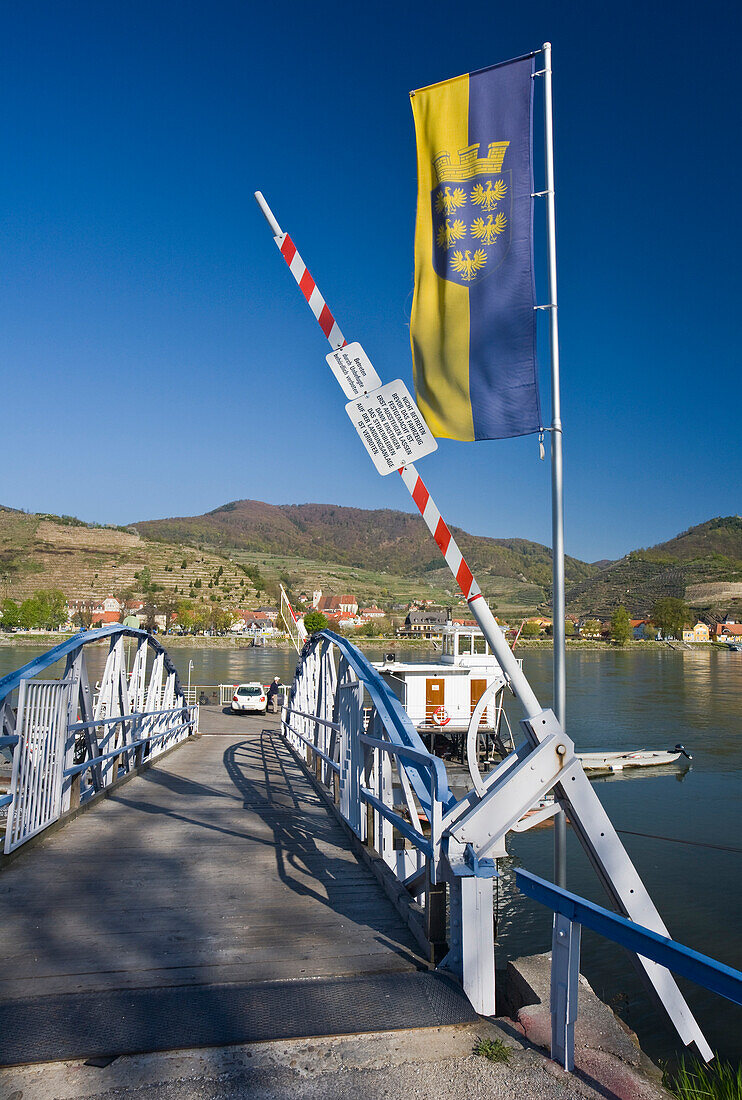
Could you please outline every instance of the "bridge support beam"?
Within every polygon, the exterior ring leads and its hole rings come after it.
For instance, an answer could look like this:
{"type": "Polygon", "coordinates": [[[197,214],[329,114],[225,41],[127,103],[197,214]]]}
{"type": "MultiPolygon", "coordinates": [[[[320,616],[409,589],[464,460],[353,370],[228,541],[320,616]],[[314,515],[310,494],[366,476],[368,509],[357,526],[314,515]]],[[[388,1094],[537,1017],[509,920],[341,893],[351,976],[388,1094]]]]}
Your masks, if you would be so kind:
{"type": "Polygon", "coordinates": [[[493,904],[493,883],[491,878],[485,879],[472,876],[461,879],[463,985],[464,990],[476,1011],[483,1015],[495,1015],[494,915],[493,904]]]}
{"type": "Polygon", "coordinates": [[[487,1016],[495,1015],[494,919],[492,878],[453,874],[449,880],[450,894],[450,950],[440,965],[457,975],[472,1006],[479,1014],[487,1016]]]}

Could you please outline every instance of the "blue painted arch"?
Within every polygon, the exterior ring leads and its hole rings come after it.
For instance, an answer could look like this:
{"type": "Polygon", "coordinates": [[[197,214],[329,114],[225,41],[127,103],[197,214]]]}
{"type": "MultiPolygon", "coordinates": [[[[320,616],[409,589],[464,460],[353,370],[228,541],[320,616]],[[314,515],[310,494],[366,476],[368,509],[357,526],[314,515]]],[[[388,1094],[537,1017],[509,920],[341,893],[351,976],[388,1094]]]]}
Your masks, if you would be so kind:
{"type": "Polygon", "coordinates": [[[164,654],[164,666],[168,673],[174,673],[176,695],[182,693],[177,670],[165,647],[152,635],[140,630],[118,624],[111,624],[94,630],[80,631],[20,668],[0,679],[0,705],[19,685],[21,680],[33,678],[61,659],[77,651],[88,644],[117,636],[128,636],[147,641],[153,652],[164,654]]]}

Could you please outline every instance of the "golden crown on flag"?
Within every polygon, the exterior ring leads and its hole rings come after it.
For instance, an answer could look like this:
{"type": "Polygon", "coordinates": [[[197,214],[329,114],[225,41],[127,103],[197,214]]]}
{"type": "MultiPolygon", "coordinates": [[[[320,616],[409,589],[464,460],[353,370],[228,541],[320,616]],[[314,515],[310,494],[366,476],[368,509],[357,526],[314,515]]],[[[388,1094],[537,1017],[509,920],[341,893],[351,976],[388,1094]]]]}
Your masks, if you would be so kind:
{"type": "Polygon", "coordinates": [[[452,163],[450,152],[442,152],[436,155],[433,162],[434,170],[438,183],[463,181],[480,174],[500,173],[505,153],[510,143],[509,141],[489,143],[487,156],[481,158],[477,156],[481,143],[476,143],[458,151],[458,163],[452,163]]]}

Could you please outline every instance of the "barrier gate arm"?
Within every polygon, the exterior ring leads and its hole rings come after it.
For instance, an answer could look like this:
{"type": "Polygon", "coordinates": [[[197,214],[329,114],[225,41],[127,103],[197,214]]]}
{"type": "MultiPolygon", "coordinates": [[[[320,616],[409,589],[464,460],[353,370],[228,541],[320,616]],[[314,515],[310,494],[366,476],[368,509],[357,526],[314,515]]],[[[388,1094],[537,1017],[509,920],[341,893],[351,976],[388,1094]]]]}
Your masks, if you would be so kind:
{"type": "MultiPolygon", "coordinates": [[[[502,854],[505,833],[512,825],[514,801],[521,817],[543,794],[552,789],[612,901],[623,915],[661,935],[670,935],[574,752],[573,743],[567,738],[552,710],[542,708],[485,599],[437,506],[413,463],[399,469],[403,481],[464,596],[472,614],[495,655],[526,715],[522,723],[528,743],[503,761],[485,780],[486,794],[471,792],[446,818],[449,863],[460,869],[469,851],[469,865],[494,854],[502,854]]],[[[289,234],[283,231],[260,190],[254,196],[272,231],[275,242],[333,351],[348,343],[289,234]]],[[[633,956],[685,1045],[694,1043],[706,1062],[714,1055],[669,970],[639,956],[633,956]]],[[[475,875],[490,873],[477,868],[475,875]]]]}

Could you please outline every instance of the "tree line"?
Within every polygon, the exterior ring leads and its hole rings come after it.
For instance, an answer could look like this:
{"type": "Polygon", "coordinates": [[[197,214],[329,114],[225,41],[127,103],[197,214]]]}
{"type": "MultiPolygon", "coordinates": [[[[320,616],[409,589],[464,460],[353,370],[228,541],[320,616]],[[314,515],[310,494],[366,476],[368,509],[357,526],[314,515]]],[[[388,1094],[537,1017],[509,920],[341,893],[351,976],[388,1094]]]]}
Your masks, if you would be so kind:
{"type": "Polygon", "coordinates": [[[5,598],[0,606],[2,617],[0,624],[3,630],[26,629],[39,629],[56,630],[67,621],[67,604],[65,594],[60,589],[42,589],[34,592],[32,596],[19,603],[13,599],[5,598]]]}
{"type": "MultiPolygon", "coordinates": [[[[644,637],[654,639],[659,632],[663,638],[680,638],[685,627],[692,625],[694,618],[688,605],[679,598],[663,597],[655,602],[650,616],[644,623],[644,637]]],[[[625,605],[621,605],[612,612],[608,631],[611,641],[623,646],[632,636],[631,618],[625,605]]],[[[603,622],[596,618],[584,620],[580,633],[588,637],[601,637],[604,632],[603,622]]],[[[535,638],[541,634],[542,628],[538,622],[526,621],[522,628],[522,638],[535,638]]],[[[577,628],[571,620],[565,620],[565,636],[570,637],[576,636],[577,628]]],[[[551,635],[551,627],[547,626],[545,633],[551,635]]]]}

